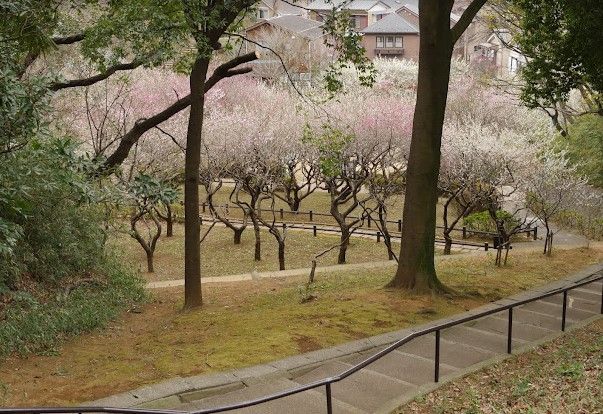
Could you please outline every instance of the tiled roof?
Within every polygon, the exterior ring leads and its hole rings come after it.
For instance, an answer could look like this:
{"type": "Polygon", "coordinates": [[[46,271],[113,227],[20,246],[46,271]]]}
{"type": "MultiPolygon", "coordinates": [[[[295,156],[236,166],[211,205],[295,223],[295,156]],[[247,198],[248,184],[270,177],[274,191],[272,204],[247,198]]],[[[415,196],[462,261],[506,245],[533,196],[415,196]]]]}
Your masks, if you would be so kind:
{"type": "Polygon", "coordinates": [[[382,33],[386,34],[407,33],[412,33],[419,34],[419,29],[412,25],[405,19],[397,13],[391,13],[362,30],[359,32],[366,34],[373,34],[382,33]]]}

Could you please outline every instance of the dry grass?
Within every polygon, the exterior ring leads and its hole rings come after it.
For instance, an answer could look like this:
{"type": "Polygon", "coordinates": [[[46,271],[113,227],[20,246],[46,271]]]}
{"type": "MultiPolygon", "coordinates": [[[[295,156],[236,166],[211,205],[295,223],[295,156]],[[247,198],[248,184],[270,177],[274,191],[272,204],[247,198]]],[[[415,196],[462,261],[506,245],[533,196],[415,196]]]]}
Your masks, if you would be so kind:
{"type": "Polygon", "coordinates": [[[458,257],[439,262],[438,269],[442,281],[457,291],[455,296],[417,296],[404,291],[384,289],[392,274],[392,269],[341,272],[320,276],[311,292],[318,299],[302,304],[304,277],[204,286],[204,308],[188,313],[181,313],[182,290],[174,289],[157,292],[151,301],[136,313],[127,313],[107,329],[69,340],[58,355],[8,359],[0,367],[0,383],[6,392],[0,404],[7,406],[20,405],[55,405],[75,403],[102,397],[173,377],[225,370],[261,363],[318,348],[330,346],[350,340],[394,330],[463,311],[503,296],[562,277],[587,265],[603,259],[601,251],[576,249],[556,252],[551,259],[535,253],[519,252],[512,256],[509,267],[501,269],[493,267],[491,257],[458,257]]]}
{"type": "MultiPolygon", "coordinates": [[[[254,236],[251,228],[244,231],[241,245],[233,245],[233,231],[216,225],[201,246],[203,275],[208,277],[247,273],[278,270],[277,247],[274,237],[266,231],[262,231],[262,261],[254,262],[254,236]]],[[[158,243],[155,255],[155,274],[146,273],[146,257],[140,245],[127,234],[118,234],[112,242],[124,256],[124,260],[140,270],[145,278],[152,281],[161,280],[182,279],[184,274],[184,248],[183,225],[175,225],[173,238],[162,237],[158,243]]],[[[311,232],[292,230],[287,232],[286,245],[286,269],[310,267],[311,261],[316,254],[339,244],[339,236],[335,235],[323,234],[313,237],[311,232]]],[[[387,260],[387,251],[383,242],[379,243],[371,239],[355,237],[350,240],[350,244],[347,254],[347,263],[354,263],[387,260]]],[[[338,248],[321,257],[319,266],[333,265],[337,263],[338,248]]],[[[208,228],[204,224],[202,232],[208,228]]]]}
{"type": "Polygon", "coordinates": [[[603,413],[603,320],[598,320],[583,328],[559,338],[532,351],[512,358],[453,382],[399,409],[398,413],[432,414],[457,413],[553,413],[558,414],[603,413]]]}

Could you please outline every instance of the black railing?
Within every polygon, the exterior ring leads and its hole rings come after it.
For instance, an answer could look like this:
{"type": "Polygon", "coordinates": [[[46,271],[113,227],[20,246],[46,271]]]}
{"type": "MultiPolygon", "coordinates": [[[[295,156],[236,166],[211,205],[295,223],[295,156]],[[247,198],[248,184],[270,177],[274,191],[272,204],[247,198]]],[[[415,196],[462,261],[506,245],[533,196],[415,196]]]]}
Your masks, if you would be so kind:
{"type": "MultiPolygon", "coordinates": [[[[302,211],[303,210],[293,211],[289,211],[282,208],[277,210],[265,209],[258,209],[259,212],[273,213],[275,216],[278,215],[282,221],[285,215],[302,216],[307,215],[310,223],[315,223],[314,217],[327,217],[335,220],[333,216],[329,213],[316,212],[312,210],[302,211]]],[[[450,231],[460,233],[463,239],[473,235],[489,237],[496,237],[499,233],[472,229],[465,226],[459,228],[454,228],[450,231]]],[[[538,230],[538,226],[528,226],[517,231],[516,234],[524,234],[528,237],[533,237],[533,240],[537,240],[538,230]]],[[[402,230],[402,219],[395,220],[386,220],[387,224],[396,225],[399,232],[402,230]]],[[[225,209],[228,215],[230,208],[230,203],[220,205],[216,205],[215,208],[225,209]]],[[[371,216],[366,216],[367,228],[371,228],[371,224],[375,221],[371,216]]],[[[201,205],[203,214],[208,208],[208,204],[204,202],[201,205]]],[[[347,220],[359,220],[359,217],[348,217],[347,220]]],[[[436,225],[436,229],[445,230],[444,226],[436,225]]],[[[235,204],[232,208],[239,208],[235,204]]],[[[304,224],[303,222],[298,224],[304,224]]]]}
{"type": "MultiPolygon", "coordinates": [[[[333,233],[341,234],[341,229],[334,226],[330,227],[322,227],[316,224],[294,222],[296,223],[274,222],[277,227],[293,229],[312,230],[314,237],[317,237],[318,232],[333,233]]],[[[358,235],[376,237],[378,243],[384,236],[380,230],[372,231],[361,227],[358,227],[351,231],[351,235],[358,235]]],[[[456,245],[468,247],[474,247],[488,251],[491,245],[487,242],[481,243],[456,240],[452,240],[450,245],[456,245]]],[[[229,217],[226,219],[232,223],[242,223],[243,219],[229,217]]],[[[389,233],[390,239],[401,239],[401,235],[389,233]]],[[[435,238],[435,243],[442,244],[447,244],[444,239],[435,238]]],[[[203,221],[209,219],[200,215],[201,223],[203,225],[203,221]]]]}
{"type": "MultiPolygon", "coordinates": [[[[476,314],[462,317],[418,330],[395,342],[359,363],[351,367],[338,375],[330,377],[259,398],[225,406],[205,409],[189,412],[191,414],[207,414],[230,411],[254,406],[324,386],[326,399],[326,413],[333,414],[331,388],[332,384],[341,381],[394,351],[398,348],[414,339],[435,332],[434,371],[434,381],[439,383],[440,355],[440,339],[442,330],[476,320],[496,313],[508,311],[507,353],[512,354],[513,310],[518,307],[555,295],[562,294],[563,298],[560,330],[565,331],[567,311],[568,291],[599,281],[603,280],[603,269],[567,286],[558,288],[521,300],[508,304],[495,307],[476,314]]],[[[8,408],[0,409],[0,414],[54,414],[63,413],[67,414],[84,413],[146,414],[172,414],[185,412],[170,410],[154,410],[130,408],[84,407],[67,407],[65,408],[8,408]]],[[[603,285],[601,295],[601,309],[599,313],[603,314],[603,285]]]]}

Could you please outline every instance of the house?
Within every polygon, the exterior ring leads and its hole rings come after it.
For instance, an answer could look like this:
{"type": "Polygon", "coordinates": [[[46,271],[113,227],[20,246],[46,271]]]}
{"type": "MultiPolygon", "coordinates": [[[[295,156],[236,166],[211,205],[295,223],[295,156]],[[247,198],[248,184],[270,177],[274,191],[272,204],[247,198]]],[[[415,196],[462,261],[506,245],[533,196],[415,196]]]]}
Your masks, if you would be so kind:
{"type": "Polygon", "coordinates": [[[419,31],[417,27],[411,24],[403,17],[397,13],[391,13],[364,28],[359,32],[363,34],[362,43],[367,55],[370,59],[377,57],[405,58],[414,60],[418,60],[419,52],[419,31]]]}
{"type": "MultiPolygon", "coordinates": [[[[310,10],[308,17],[321,21],[329,14],[333,12],[333,8],[346,10],[350,13],[351,27],[363,35],[362,42],[368,58],[380,57],[401,58],[418,60],[419,54],[419,17],[418,0],[330,0],[315,0],[306,7],[310,10]]],[[[451,13],[451,26],[458,21],[459,15],[451,13]]],[[[462,50],[457,50],[455,54],[462,53],[462,50]]]]}
{"type": "Polygon", "coordinates": [[[245,29],[245,37],[250,40],[244,42],[245,53],[256,50],[260,57],[257,61],[253,62],[254,73],[263,78],[274,78],[283,74],[283,62],[291,72],[296,74],[312,72],[324,59],[324,54],[329,52],[324,44],[323,22],[296,15],[287,14],[260,20],[245,29]],[[278,57],[268,49],[259,45],[267,46],[278,53],[278,57]]]}
{"type": "Polygon", "coordinates": [[[512,48],[512,38],[508,30],[493,30],[486,40],[473,46],[472,54],[470,58],[471,62],[477,63],[491,67],[494,71],[497,77],[514,77],[526,62],[526,57],[512,48]]]}

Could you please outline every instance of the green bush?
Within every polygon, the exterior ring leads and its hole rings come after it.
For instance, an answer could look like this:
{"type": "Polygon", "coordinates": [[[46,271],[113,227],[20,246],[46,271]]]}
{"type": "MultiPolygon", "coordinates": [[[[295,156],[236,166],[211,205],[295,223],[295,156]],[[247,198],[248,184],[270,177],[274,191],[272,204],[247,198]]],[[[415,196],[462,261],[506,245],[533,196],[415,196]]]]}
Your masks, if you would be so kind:
{"type": "Polygon", "coordinates": [[[480,212],[473,213],[464,218],[463,222],[466,227],[471,230],[481,231],[488,232],[496,232],[496,227],[489,214],[488,211],[482,211],[480,212]]]}
{"type": "Polygon", "coordinates": [[[32,138],[25,146],[1,156],[0,171],[0,289],[0,357],[14,352],[22,354],[52,351],[63,338],[102,326],[122,310],[143,299],[143,282],[122,268],[110,258],[105,249],[102,216],[98,203],[99,199],[98,186],[85,172],[86,165],[75,153],[75,147],[69,140],[46,138],[32,138]]]}
{"type": "MultiPolygon", "coordinates": [[[[479,212],[473,213],[465,217],[463,222],[467,229],[471,230],[488,232],[492,232],[496,233],[497,231],[496,225],[494,221],[491,217],[488,211],[483,211],[479,212]]],[[[506,230],[510,231],[519,224],[519,220],[510,213],[504,210],[497,210],[496,215],[497,219],[502,221],[506,230]]]]}
{"type": "Polygon", "coordinates": [[[64,339],[96,328],[105,326],[107,322],[114,318],[123,310],[144,299],[143,281],[125,270],[119,264],[106,262],[101,275],[97,275],[94,282],[77,284],[79,279],[75,279],[73,288],[56,290],[51,300],[43,301],[26,292],[16,291],[11,294],[11,303],[0,317],[3,321],[0,325],[0,358],[15,353],[23,356],[30,353],[47,354],[55,352],[57,347],[64,339]]]}
{"type": "Polygon", "coordinates": [[[593,240],[603,240],[603,216],[594,217],[590,217],[577,211],[571,210],[564,210],[559,213],[556,221],[564,227],[573,229],[578,231],[586,237],[593,240]]]}
{"type": "Polygon", "coordinates": [[[594,186],[603,187],[603,116],[591,114],[578,117],[569,127],[567,137],[559,137],[557,141],[559,147],[567,152],[569,159],[572,164],[576,165],[577,171],[588,179],[590,184],[594,186]]]}

